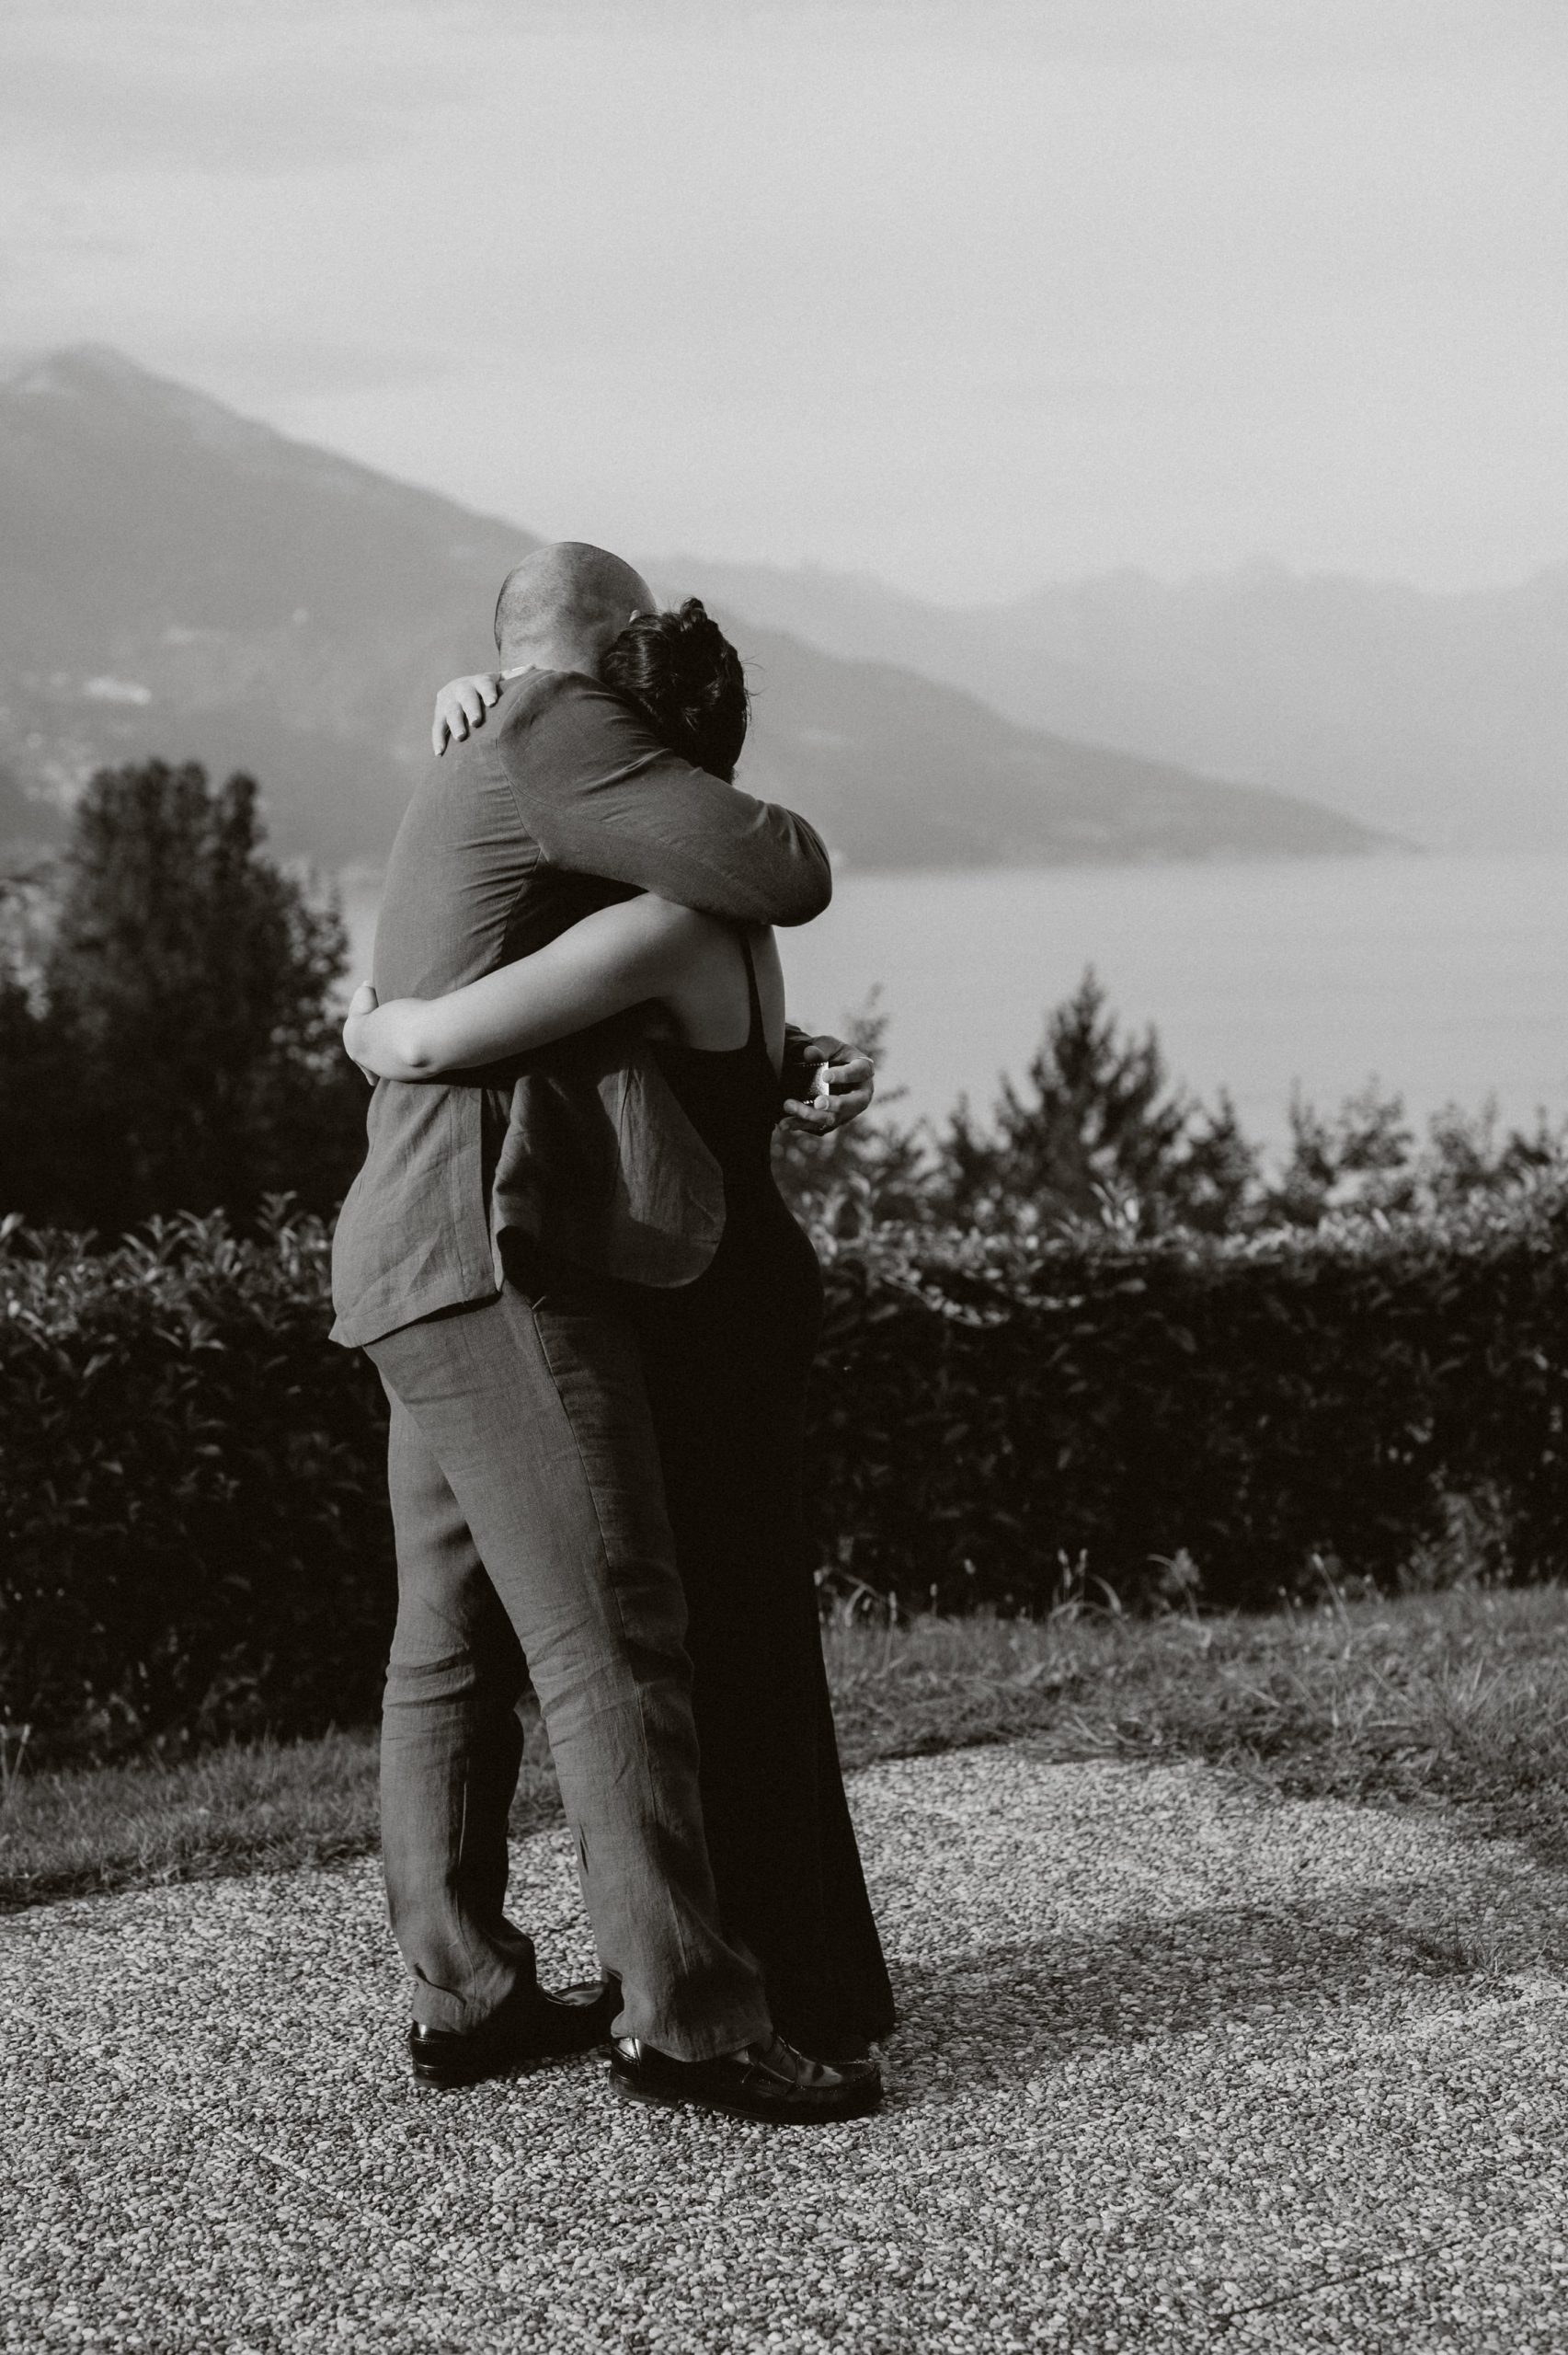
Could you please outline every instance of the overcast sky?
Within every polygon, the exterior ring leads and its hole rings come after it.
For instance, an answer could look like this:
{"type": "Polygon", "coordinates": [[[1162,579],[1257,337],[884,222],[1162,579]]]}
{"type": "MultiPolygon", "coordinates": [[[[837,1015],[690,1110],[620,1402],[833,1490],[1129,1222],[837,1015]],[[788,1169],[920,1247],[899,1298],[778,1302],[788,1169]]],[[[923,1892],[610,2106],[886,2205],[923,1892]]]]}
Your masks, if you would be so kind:
{"type": "Polygon", "coordinates": [[[861,569],[935,598],[1016,594],[1040,580],[1129,563],[1173,577],[1258,557],[1448,586],[1505,581],[1568,557],[1568,6],[1555,0],[0,0],[0,339],[14,349],[97,339],[279,425],[544,531],[627,548],[861,569]]]}

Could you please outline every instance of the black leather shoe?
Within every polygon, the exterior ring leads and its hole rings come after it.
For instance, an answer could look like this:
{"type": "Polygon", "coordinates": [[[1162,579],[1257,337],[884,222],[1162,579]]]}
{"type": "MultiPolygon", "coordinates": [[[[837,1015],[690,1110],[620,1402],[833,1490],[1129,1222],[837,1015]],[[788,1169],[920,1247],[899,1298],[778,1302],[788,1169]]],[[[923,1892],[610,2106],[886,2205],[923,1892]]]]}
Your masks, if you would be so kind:
{"type": "Polygon", "coordinates": [[[619,1980],[611,1977],[549,1993],[532,1985],[519,1987],[478,2029],[464,2032],[445,2031],[415,2024],[409,2030],[408,2046],[415,2079],[421,2084],[442,2087],[466,2086],[536,2061],[586,2052],[605,2041],[623,2002],[619,1980]]]}
{"type": "Polygon", "coordinates": [[[691,2062],[667,2056],[635,2037],[612,2039],[610,2065],[612,2083],[623,2097],[654,2104],[700,2107],[737,2117],[782,2124],[824,2123],[866,2115],[879,2105],[882,2092],[880,2067],[875,2059],[853,2061],[832,2067],[805,2056],[775,2033],[771,2039],[711,2060],[691,2062]]]}

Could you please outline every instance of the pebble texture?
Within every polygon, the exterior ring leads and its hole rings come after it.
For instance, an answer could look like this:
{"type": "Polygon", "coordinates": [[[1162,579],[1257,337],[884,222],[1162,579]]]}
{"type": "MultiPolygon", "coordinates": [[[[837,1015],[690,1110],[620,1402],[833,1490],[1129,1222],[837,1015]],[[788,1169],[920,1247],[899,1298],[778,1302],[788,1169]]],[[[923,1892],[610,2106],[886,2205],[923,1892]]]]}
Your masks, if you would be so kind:
{"type": "MultiPolygon", "coordinates": [[[[852,1790],[903,2010],[882,2115],[835,2129],[784,2132],[618,2104],[596,2059],[558,2063],[462,2095],[418,2093],[403,2071],[401,1978],[383,1926],[375,1868],[224,1881],[46,1908],[0,1924],[0,2349],[275,2352],[322,2349],[727,2355],[843,2348],[858,2355],[1006,2355],[1006,2350],[1483,2349],[1556,2355],[1568,2344],[1568,1885],[1513,1847],[1464,1843],[1441,1819],[1270,1798],[1200,1768],[1046,1764],[1024,1750],[985,1751],[876,1766],[852,1790]]],[[[512,1913],[535,1932],[547,1981],[591,1969],[566,1843],[548,1833],[519,1846],[512,1913]]]]}

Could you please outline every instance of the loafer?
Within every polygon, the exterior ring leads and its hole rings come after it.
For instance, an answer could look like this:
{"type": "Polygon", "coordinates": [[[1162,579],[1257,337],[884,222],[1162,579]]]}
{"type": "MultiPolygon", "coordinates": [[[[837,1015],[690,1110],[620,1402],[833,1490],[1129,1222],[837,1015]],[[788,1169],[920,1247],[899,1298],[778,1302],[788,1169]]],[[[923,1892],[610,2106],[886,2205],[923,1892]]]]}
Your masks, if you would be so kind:
{"type": "Polygon", "coordinates": [[[771,2039],[710,2060],[691,2062],[669,2056],[635,2038],[617,2037],[611,2040],[610,2071],[616,2092],[624,2097],[658,2105],[698,2107],[730,2116],[778,2124],[828,2123],[866,2115],[878,2107],[883,2090],[878,2061],[869,2058],[830,2065],[804,2055],[775,2033],[771,2039]]]}
{"type": "Polygon", "coordinates": [[[414,2077],[422,2085],[442,2087],[466,2086],[538,2061],[586,2052],[606,2042],[622,2003],[620,1982],[612,1977],[548,1993],[533,1985],[519,1986],[478,2028],[459,2033],[413,2024],[407,2036],[414,2077]]]}

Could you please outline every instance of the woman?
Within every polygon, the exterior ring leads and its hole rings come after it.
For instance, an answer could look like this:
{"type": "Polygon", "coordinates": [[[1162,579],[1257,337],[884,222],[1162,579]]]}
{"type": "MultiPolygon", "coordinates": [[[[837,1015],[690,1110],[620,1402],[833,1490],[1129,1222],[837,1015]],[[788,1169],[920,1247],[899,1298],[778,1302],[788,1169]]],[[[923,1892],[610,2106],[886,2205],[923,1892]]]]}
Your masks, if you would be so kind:
{"type": "MultiPolygon", "coordinates": [[[[345,1035],[350,1055],[367,1070],[397,1081],[432,1079],[540,1048],[630,1007],[642,1007],[667,1082],[723,1169],[727,1219],[717,1253],[701,1278],[676,1291],[624,1286],[623,1299],[639,1336],[683,1585],[709,1851],[726,1926],[760,1961],[775,2025],[789,2041],[829,2061],[864,2051],[894,2021],[890,1990],[843,1793],[807,1549],[802,1491],[805,1390],[820,1320],[821,1281],[813,1248],[780,1197],[770,1166],[784,1026],[783,979],[773,939],[645,894],[593,913],[543,949],[441,999],[376,1003],[368,989],[357,994],[345,1035]]],[[[635,703],[663,740],[693,764],[731,782],[747,728],[747,693],[738,656],[695,600],[677,612],[637,616],[602,659],[601,680],[635,703]]]]}

